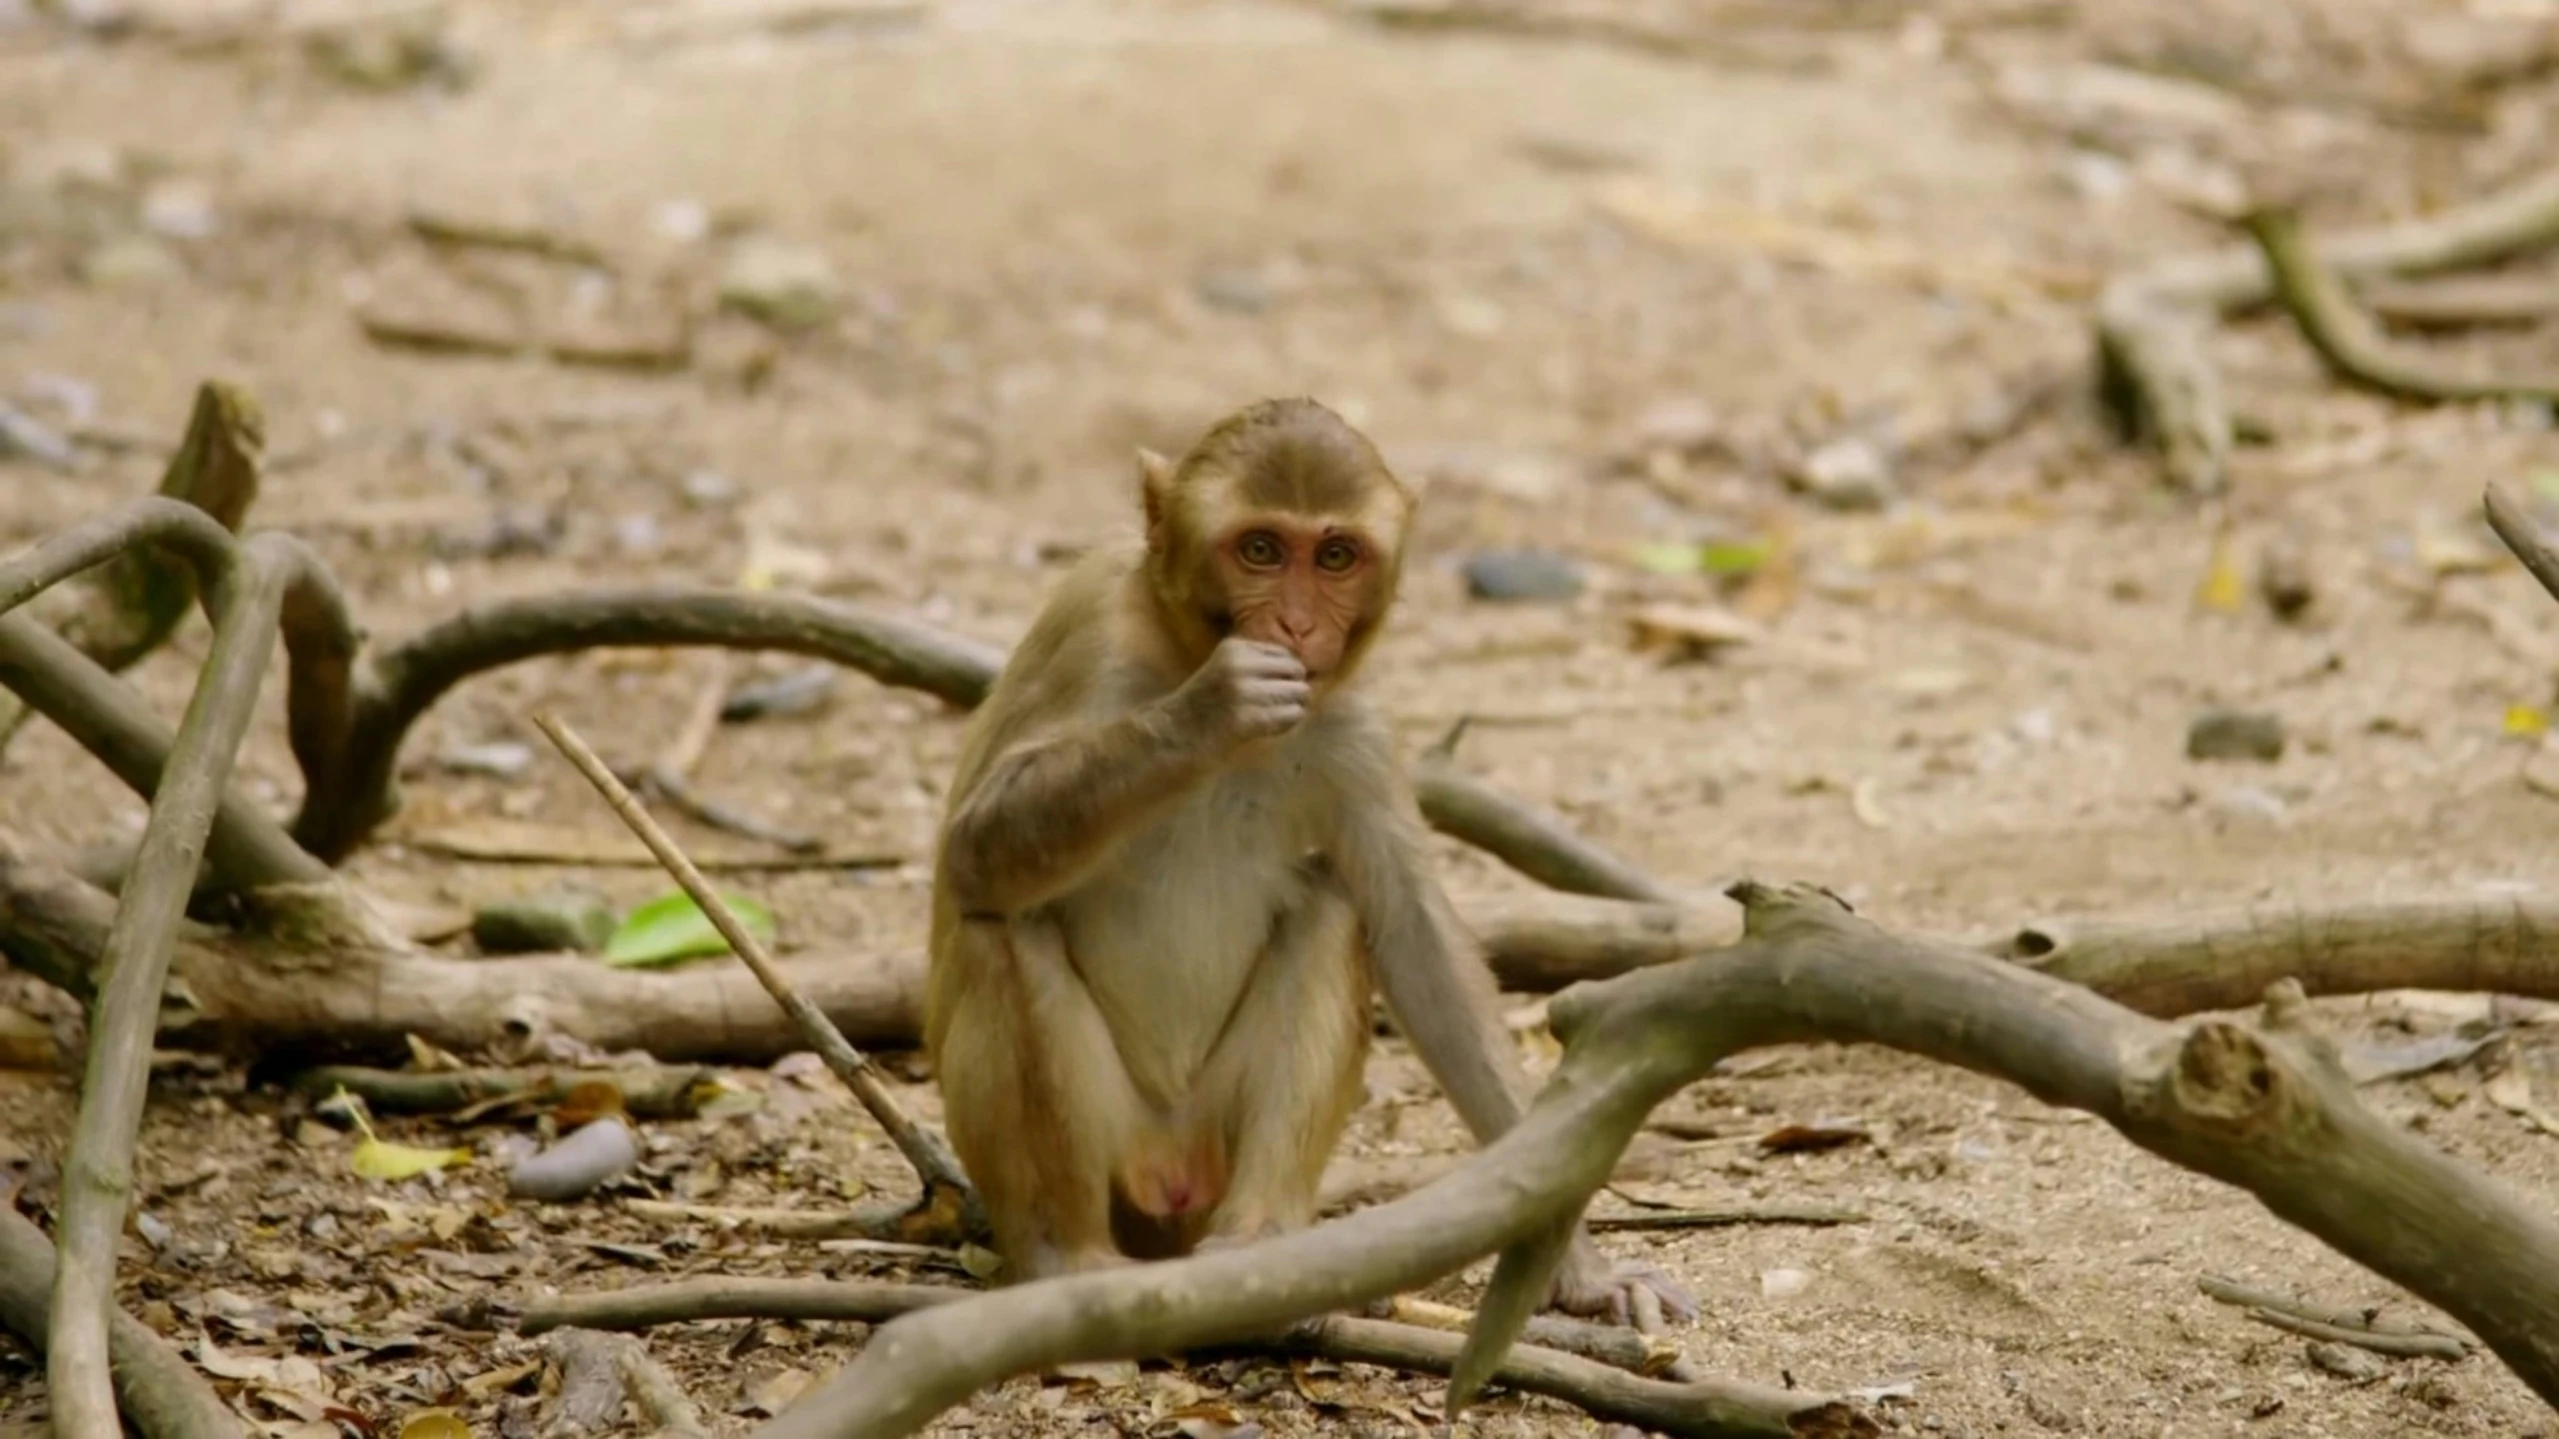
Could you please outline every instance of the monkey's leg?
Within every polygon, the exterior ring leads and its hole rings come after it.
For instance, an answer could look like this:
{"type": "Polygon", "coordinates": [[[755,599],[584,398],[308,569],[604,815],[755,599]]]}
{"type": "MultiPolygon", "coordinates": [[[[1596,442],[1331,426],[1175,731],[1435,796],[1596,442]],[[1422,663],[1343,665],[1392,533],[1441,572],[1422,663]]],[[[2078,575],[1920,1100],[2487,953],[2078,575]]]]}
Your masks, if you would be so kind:
{"type": "Polygon", "coordinates": [[[1347,900],[1326,881],[1300,910],[1275,927],[1273,938],[1201,1077],[1200,1098],[1227,1116],[1233,1156],[1230,1187],[1209,1225],[1210,1242],[1247,1240],[1310,1223],[1315,1215],[1325,1165],[1361,1096],[1370,1031],[1370,978],[1356,917],[1347,900]]]}
{"type": "Polygon", "coordinates": [[[1145,1109],[1101,1013],[1071,965],[1056,925],[1041,919],[963,921],[951,942],[968,950],[957,959],[972,979],[953,1006],[938,1061],[948,1135],[986,1209],[1011,1279],[1027,1280],[1125,1262],[1113,1244],[1110,1222],[1111,1176],[1145,1109]]]}

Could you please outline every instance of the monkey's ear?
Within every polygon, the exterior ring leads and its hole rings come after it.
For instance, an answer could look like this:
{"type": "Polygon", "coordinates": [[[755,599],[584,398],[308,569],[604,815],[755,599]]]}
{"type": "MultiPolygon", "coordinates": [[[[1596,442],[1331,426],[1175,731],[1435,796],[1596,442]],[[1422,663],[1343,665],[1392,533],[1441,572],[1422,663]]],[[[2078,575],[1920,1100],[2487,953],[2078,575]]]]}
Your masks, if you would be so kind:
{"type": "Polygon", "coordinates": [[[1162,455],[1141,445],[1136,450],[1136,460],[1141,485],[1146,522],[1151,535],[1162,522],[1169,501],[1173,471],[1172,463],[1162,455]]]}

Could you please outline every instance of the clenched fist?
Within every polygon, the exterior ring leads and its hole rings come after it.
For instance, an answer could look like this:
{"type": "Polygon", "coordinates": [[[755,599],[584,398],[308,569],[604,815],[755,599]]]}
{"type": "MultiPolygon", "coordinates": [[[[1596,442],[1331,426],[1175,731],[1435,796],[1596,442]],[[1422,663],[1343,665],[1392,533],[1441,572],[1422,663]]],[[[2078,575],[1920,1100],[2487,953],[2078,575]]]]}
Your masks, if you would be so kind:
{"type": "Polygon", "coordinates": [[[1305,668],[1295,655],[1280,646],[1231,636],[1223,641],[1172,697],[1173,708],[1193,735],[1220,749],[1289,731],[1304,719],[1312,696],[1305,668]]]}

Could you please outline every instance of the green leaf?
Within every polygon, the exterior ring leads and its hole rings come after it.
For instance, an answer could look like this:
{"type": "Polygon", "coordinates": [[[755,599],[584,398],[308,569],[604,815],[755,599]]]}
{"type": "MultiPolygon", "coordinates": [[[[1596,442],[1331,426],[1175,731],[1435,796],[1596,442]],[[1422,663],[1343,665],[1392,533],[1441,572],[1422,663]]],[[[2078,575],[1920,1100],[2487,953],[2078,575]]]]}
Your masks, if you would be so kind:
{"type": "Polygon", "coordinates": [[[1709,542],[1701,547],[1701,562],[1706,572],[1720,576],[1742,576],[1755,573],[1769,561],[1771,545],[1766,540],[1709,542]]]}
{"type": "MultiPolygon", "coordinates": [[[[729,946],[709,919],[687,894],[675,891],[647,903],[631,912],[607,941],[603,951],[604,962],[617,967],[659,966],[704,956],[729,953],[729,946]]],[[[773,916],[762,904],[741,896],[723,894],[722,898],[750,934],[769,943],[776,931],[773,916]]]]}
{"type": "Polygon", "coordinates": [[[1638,546],[1632,553],[1632,562],[1640,568],[1656,574],[1693,574],[1699,571],[1704,562],[1705,548],[1693,543],[1654,543],[1638,546]]]}

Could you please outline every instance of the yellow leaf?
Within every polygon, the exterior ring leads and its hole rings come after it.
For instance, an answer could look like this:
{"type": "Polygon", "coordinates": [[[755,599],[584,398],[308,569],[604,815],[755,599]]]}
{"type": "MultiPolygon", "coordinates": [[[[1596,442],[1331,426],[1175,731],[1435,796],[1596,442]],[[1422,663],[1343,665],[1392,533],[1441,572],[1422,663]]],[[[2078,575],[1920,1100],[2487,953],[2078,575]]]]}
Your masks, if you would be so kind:
{"type": "Polygon", "coordinates": [[[397,1439],[471,1439],[471,1430],[465,1421],[448,1409],[430,1409],[417,1412],[402,1422],[397,1439]]]}
{"type": "Polygon", "coordinates": [[[2504,713],[2503,730],[2510,736],[2537,737],[2546,733],[2550,726],[2550,717],[2546,712],[2532,705],[2518,703],[2509,705],[2504,713]]]}
{"type": "Polygon", "coordinates": [[[357,1144],[350,1165],[362,1177],[386,1180],[401,1180],[469,1161],[470,1149],[423,1149],[369,1137],[357,1144]]]}
{"type": "Polygon", "coordinates": [[[2203,608],[2225,614],[2236,614],[2244,607],[2246,587],[2228,530],[2224,529],[2216,533],[2206,574],[2197,594],[2197,603],[2203,608]]]}

